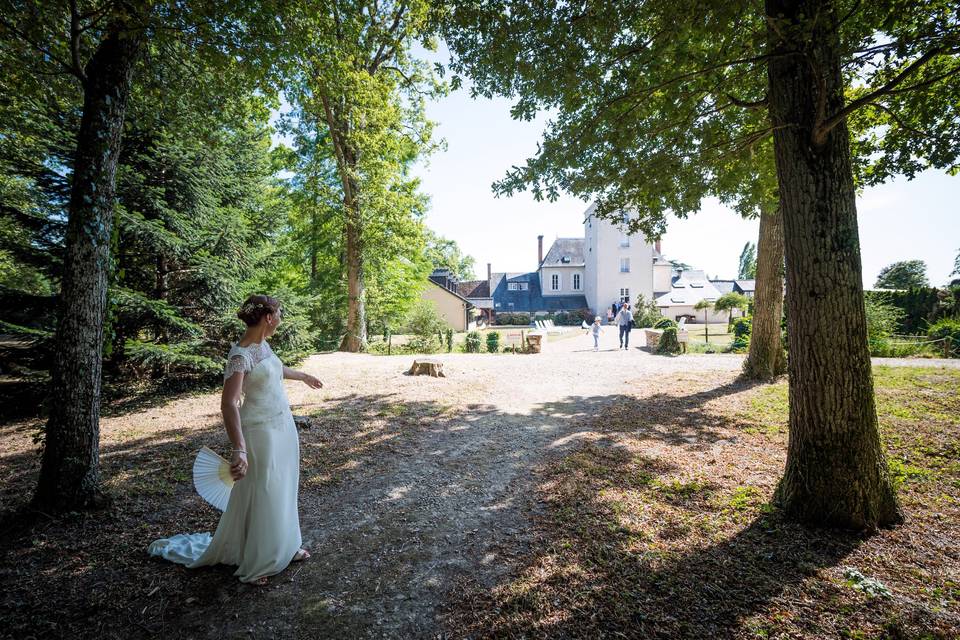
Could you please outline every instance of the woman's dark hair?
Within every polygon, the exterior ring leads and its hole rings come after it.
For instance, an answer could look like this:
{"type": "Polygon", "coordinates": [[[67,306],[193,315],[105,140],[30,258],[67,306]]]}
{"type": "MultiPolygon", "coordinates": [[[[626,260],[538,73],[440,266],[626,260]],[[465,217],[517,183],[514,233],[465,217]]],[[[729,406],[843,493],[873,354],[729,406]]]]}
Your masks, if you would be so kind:
{"type": "Polygon", "coordinates": [[[237,317],[243,321],[248,327],[257,325],[264,316],[270,313],[277,314],[280,308],[280,302],[278,299],[264,295],[250,295],[237,313],[237,317]]]}

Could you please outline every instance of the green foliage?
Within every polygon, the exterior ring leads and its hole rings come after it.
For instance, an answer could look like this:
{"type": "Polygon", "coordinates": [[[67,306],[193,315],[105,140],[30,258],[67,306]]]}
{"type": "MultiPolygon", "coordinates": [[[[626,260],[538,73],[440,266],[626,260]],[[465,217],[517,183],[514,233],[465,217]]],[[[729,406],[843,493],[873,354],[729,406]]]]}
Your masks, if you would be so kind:
{"type": "Polygon", "coordinates": [[[668,326],[663,329],[663,332],[657,345],[656,353],[663,355],[671,355],[680,353],[681,348],[677,336],[677,330],[676,326],[668,326]]]}
{"type": "Polygon", "coordinates": [[[487,351],[491,353],[495,353],[499,351],[499,342],[500,336],[498,332],[494,331],[489,331],[486,336],[486,345],[487,351]]]}
{"type": "Polygon", "coordinates": [[[728,320],[728,325],[732,320],[732,312],[735,308],[746,312],[750,301],[748,297],[740,293],[734,292],[730,292],[722,295],[713,303],[713,307],[718,311],[726,311],[729,313],[728,320]]]}
{"type": "Polygon", "coordinates": [[[181,374],[194,374],[214,376],[224,371],[222,361],[199,355],[200,343],[188,343],[164,344],[134,340],[128,340],[124,347],[126,357],[131,367],[141,369],[145,372],[159,372],[164,375],[181,374]]]}
{"type": "Polygon", "coordinates": [[[654,323],[653,328],[658,329],[677,328],[677,324],[673,319],[662,317],[654,323]]]}
{"type": "Polygon", "coordinates": [[[886,353],[890,347],[890,337],[895,334],[903,313],[900,309],[890,304],[871,297],[865,300],[867,327],[867,340],[872,355],[880,355],[886,353]]]}
{"type": "Polygon", "coordinates": [[[742,317],[734,320],[732,324],[732,332],[735,338],[747,338],[751,335],[752,327],[752,317],[742,317]]]}
{"type": "Polygon", "coordinates": [[[479,353],[481,349],[482,339],[480,332],[476,331],[469,331],[465,338],[465,351],[468,353],[479,353]]]}
{"type": "Polygon", "coordinates": [[[915,287],[928,287],[929,283],[926,274],[926,264],[922,259],[896,262],[881,269],[874,287],[882,289],[909,289],[915,287]]]}
{"type": "Polygon", "coordinates": [[[633,309],[635,325],[640,328],[651,327],[655,327],[657,323],[664,319],[654,300],[647,301],[644,294],[640,293],[637,298],[633,309]]]}
{"type": "Polygon", "coordinates": [[[440,341],[438,336],[443,334],[448,328],[446,321],[440,315],[432,302],[425,300],[421,300],[416,303],[406,319],[404,332],[414,334],[408,344],[419,353],[432,353],[440,349],[440,341]]]}
{"type": "Polygon", "coordinates": [[[741,280],[747,280],[756,278],[756,245],[751,242],[747,242],[744,247],[740,255],[738,269],[738,274],[737,278],[741,280]]]}
{"type": "Polygon", "coordinates": [[[495,317],[494,324],[499,325],[528,326],[531,322],[531,317],[529,313],[523,312],[498,312],[495,317]]]}
{"type": "Polygon", "coordinates": [[[960,357],[960,319],[952,318],[944,318],[931,325],[928,332],[928,338],[949,341],[949,345],[946,352],[951,357],[957,358],[960,357]]]}
{"type": "Polygon", "coordinates": [[[448,269],[460,280],[470,280],[474,278],[475,259],[471,256],[462,254],[459,246],[455,241],[439,235],[426,228],[426,256],[434,269],[448,269]]]}
{"type": "Polygon", "coordinates": [[[941,318],[960,316],[960,288],[939,289],[935,288],[911,288],[906,290],[890,291],[865,291],[865,298],[877,300],[897,307],[903,311],[897,330],[899,334],[914,335],[925,333],[928,326],[941,318]]]}
{"type": "Polygon", "coordinates": [[[749,335],[735,337],[729,344],[728,351],[732,353],[746,353],[749,349],[751,337],[749,335]]]}
{"type": "Polygon", "coordinates": [[[453,346],[453,342],[454,332],[453,328],[448,326],[445,332],[445,344],[447,353],[452,352],[453,346]]]}

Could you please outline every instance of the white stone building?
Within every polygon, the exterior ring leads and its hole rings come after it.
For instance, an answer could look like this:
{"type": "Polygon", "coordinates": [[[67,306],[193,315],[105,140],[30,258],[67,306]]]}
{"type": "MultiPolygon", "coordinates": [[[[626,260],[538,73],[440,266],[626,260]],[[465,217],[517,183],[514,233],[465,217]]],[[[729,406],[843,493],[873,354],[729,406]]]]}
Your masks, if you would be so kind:
{"type": "MultiPolygon", "coordinates": [[[[641,236],[630,235],[626,232],[629,213],[619,220],[598,219],[594,214],[595,204],[585,211],[584,238],[557,238],[545,256],[543,252],[543,235],[538,237],[537,256],[538,266],[535,272],[494,272],[491,265],[487,264],[487,279],[460,283],[461,293],[491,320],[497,313],[520,312],[537,315],[562,311],[574,312],[585,309],[604,318],[614,303],[637,302],[641,294],[647,302],[655,300],[663,316],[673,319],[687,317],[689,322],[703,322],[703,312],[694,312],[693,306],[701,299],[716,300],[722,293],[700,270],[679,271],[662,255],[660,241],[648,242],[641,236]]],[[[709,322],[726,322],[726,313],[708,312],[709,322]]]]}
{"type": "Polygon", "coordinates": [[[636,302],[641,293],[648,302],[657,294],[670,291],[672,266],[661,254],[659,241],[655,243],[646,242],[642,236],[627,235],[625,223],[630,215],[626,212],[621,223],[594,217],[595,204],[585,212],[584,230],[585,294],[589,307],[597,313],[611,307],[614,302],[636,302]]]}

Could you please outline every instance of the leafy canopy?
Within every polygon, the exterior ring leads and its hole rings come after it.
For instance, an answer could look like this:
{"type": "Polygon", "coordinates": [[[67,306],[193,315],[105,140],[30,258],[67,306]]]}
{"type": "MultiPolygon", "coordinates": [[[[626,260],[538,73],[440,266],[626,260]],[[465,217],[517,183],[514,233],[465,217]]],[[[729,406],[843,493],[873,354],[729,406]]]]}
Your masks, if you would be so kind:
{"type": "Polygon", "coordinates": [[[925,287],[929,285],[926,273],[927,266],[923,260],[909,260],[896,262],[885,267],[881,270],[875,283],[875,288],[888,289],[908,289],[912,287],[925,287]]]}

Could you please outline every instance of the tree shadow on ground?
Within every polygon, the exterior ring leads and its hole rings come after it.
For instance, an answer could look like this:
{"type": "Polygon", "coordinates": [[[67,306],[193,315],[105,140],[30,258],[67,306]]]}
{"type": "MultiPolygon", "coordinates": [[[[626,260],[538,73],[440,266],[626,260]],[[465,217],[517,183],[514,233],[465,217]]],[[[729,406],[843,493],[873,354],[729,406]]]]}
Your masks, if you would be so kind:
{"type": "MultiPolygon", "coordinates": [[[[631,453],[630,446],[684,450],[694,455],[736,443],[735,426],[709,412],[706,403],[750,387],[737,380],[718,385],[692,383],[688,393],[570,397],[515,413],[480,404],[455,408],[435,401],[411,401],[389,392],[328,398],[301,423],[301,525],[306,528],[353,517],[354,558],[342,544],[347,533],[335,532],[313,562],[288,569],[262,591],[237,583],[229,566],[190,570],[145,556],[149,541],[179,532],[212,531],[219,515],[193,493],[189,466],[198,447],[224,442],[218,420],[196,430],[157,430],[103,447],[104,476],[115,497],[107,512],[41,518],[25,525],[7,518],[0,544],[0,578],[8,587],[0,598],[0,615],[9,622],[9,633],[81,637],[221,637],[235,633],[264,638],[329,633],[342,637],[381,634],[399,637],[440,632],[439,605],[457,598],[450,585],[464,578],[490,592],[494,585],[509,585],[506,566],[485,559],[521,542],[529,560],[516,575],[535,570],[547,550],[561,549],[532,591],[517,588],[515,596],[472,600],[478,605],[448,619],[477,635],[577,637],[582,631],[652,637],[681,637],[706,628],[712,637],[729,637],[743,616],[757,610],[817,568],[833,564],[857,544],[856,539],[810,532],[761,517],[724,539],[677,552],[640,549],[600,497],[605,490],[628,490],[678,472],[677,463],[631,453]],[[550,529],[516,533],[517,527],[528,527],[530,503],[538,501],[539,467],[546,461],[565,461],[588,447],[607,457],[570,512],[581,532],[576,536],[550,529]],[[539,593],[567,598],[575,592],[586,598],[550,616],[537,599],[539,593]],[[334,509],[366,508],[362,517],[334,509]],[[484,623],[461,624],[475,612],[484,623]],[[331,593],[339,597],[340,606],[330,606],[331,593]]],[[[36,475],[32,451],[4,458],[8,482],[25,501],[36,475]]],[[[549,513],[571,505],[548,496],[549,513]]]]}
{"type": "MultiPolygon", "coordinates": [[[[543,409],[550,413],[567,413],[571,419],[590,421],[592,436],[564,460],[543,471],[536,493],[550,508],[538,522],[538,548],[504,580],[493,586],[467,585],[458,605],[448,610],[449,624],[473,637],[536,637],[727,638],[751,636],[745,621],[768,608],[775,599],[795,597],[805,581],[821,569],[836,565],[864,541],[857,534],[811,529],[784,522],[767,504],[744,511],[757,515],[744,517],[738,499],[761,501],[751,492],[738,492],[717,477],[694,478],[685,484],[685,461],[724,458],[735,464],[740,424],[705,407],[707,402],[751,388],[755,383],[740,379],[683,395],[656,392],[645,397],[618,397],[594,407],[587,398],[574,403],[547,403],[543,409]],[[726,526],[716,526],[716,512],[728,512],[726,526]],[[682,454],[665,457],[647,452],[663,452],[663,445],[682,454]]],[[[817,603],[808,601],[800,608],[815,608],[817,603]]]]}

